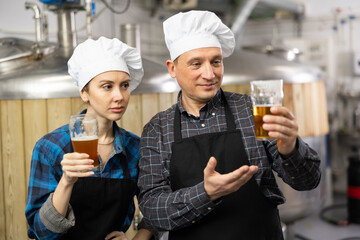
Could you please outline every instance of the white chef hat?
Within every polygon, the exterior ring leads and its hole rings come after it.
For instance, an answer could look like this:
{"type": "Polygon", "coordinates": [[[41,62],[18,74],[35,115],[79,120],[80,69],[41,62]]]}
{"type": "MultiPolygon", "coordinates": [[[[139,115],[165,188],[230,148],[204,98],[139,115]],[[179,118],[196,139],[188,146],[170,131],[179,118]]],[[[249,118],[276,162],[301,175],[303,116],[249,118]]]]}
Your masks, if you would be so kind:
{"type": "Polygon", "coordinates": [[[130,77],[130,91],[134,90],[140,83],[144,74],[140,53],[137,49],[131,47],[117,39],[109,39],[105,37],[101,37],[97,40],[89,39],[77,46],[68,62],[68,72],[75,81],[75,83],[79,88],[80,92],[86,84],[94,77],[104,72],[111,71],[122,71],[128,73],[130,77]]]}
{"type": "Polygon", "coordinates": [[[164,21],[163,26],[165,37],[165,41],[170,54],[171,60],[175,60],[179,56],[188,51],[195,49],[207,47],[217,47],[221,48],[223,57],[227,57],[231,55],[235,46],[235,42],[234,35],[230,29],[213,13],[208,11],[202,11],[192,10],[185,13],[181,12],[171,17],[164,21]]]}

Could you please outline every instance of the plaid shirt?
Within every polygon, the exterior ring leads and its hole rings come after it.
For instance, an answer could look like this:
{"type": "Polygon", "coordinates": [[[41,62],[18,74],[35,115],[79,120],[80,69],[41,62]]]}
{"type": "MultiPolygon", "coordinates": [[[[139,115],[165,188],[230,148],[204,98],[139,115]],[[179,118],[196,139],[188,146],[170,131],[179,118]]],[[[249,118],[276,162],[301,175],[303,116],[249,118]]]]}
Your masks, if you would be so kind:
{"type": "MultiPolygon", "coordinates": [[[[54,192],[62,175],[61,161],[65,153],[73,152],[68,125],[64,125],[41,138],[36,144],[33,151],[31,166],[30,178],[28,190],[28,197],[25,215],[29,224],[28,235],[30,238],[47,239],[57,239],[61,237],[61,234],[55,233],[47,229],[41,220],[39,212],[44,203],[48,198],[50,194],[54,192]]],[[[114,149],[110,156],[112,156],[105,165],[101,172],[97,170],[92,177],[115,178],[123,179],[123,171],[120,162],[120,155],[125,155],[128,161],[128,166],[132,180],[136,183],[138,175],[138,168],[137,166],[139,158],[138,145],[139,147],[139,137],[118,127],[114,121],[114,132],[115,136],[114,145],[114,149]]],[[[119,231],[126,231],[130,225],[133,218],[135,207],[131,201],[125,221],[122,227],[119,231]]],[[[138,189],[135,189],[133,195],[138,194],[138,189]]]]}
{"type": "MultiPolygon", "coordinates": [[[[144,217],[145,222],[163,230],[169,230],[186,225],[201,218],[212,210],[220,201],[213,202],[209,200],[204,189],[203,181],[191,187],[172,192],[169,181],[170,171],[171,147],[174,140],[173,127],[176,105],[174,105],[168,109],[155,115],[144,128],[140,143],[139,180],[138,185],[140,189],[139,200],[139,205],[144,217]]],[[[241,130],[246,154],[251,165],[257,165],[259,169],[255,176],[256,181],[264,195],[274,203],[279,204],[284,203],[285,199],[276,183],[272,170],[275,170],[284,181],[295,189],[300,190],[309,190],[314,188],[318,185],[320,178],[320,160],[316,152],[312,149],[298,137],[297,142],[297,152],[285,160],[278,152],[275,140],[262,142],[255,140],[254,122],[252,114],[252,107],[250,96],[226,92],[224,93],[235,119],[236,128],[241,130]]],[[[220,90],[200,111],[200,116],[196,117],[187,113],[181,105],[181,92],[177,104],[181,112],[181,132],[183,139],[196,135],[227,131],[225,113],[221,98],[220,90]]]]}

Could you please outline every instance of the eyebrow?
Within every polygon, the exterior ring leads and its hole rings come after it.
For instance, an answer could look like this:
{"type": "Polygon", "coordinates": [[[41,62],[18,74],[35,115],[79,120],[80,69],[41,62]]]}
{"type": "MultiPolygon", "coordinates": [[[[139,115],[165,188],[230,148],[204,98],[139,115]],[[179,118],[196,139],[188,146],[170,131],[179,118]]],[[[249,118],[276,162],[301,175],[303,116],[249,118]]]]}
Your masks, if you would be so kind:
{"type": "MultiPolygon", "coordinates": [[[[194,61],[199,61],[203,59],[203,57],[194,57],[190,59],[187,61],[187,65],[188,64],[194,61]]],[[[220,54],[213,56],[211,60],[220,59],[222,59],[222,55],[220,54]]]]}
{"type": "MultiPolygon", "coordinates": [[[[100,83],[107,83],[108,82],[113,83],[114,81],[113,80],[103,79],[98,82],[100,83]]],[[[130,77],[129,79],[128,79],[121,81],[121,83],[129,81],[131,81],[130,77]]]]}

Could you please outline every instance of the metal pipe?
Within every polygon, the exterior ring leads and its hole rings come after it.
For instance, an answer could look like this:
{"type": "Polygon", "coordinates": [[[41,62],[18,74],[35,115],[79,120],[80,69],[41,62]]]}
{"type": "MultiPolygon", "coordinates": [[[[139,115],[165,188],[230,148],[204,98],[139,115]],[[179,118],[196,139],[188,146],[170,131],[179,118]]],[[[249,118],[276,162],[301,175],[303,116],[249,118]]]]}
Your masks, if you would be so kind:
{"type": "Polygon", "coordinates": [[[66,56],[70,56],[74,48],[77,44],[77,38],[75,24],[75,15],[74,10],[70,9],[62,9],[62,8],[57,10],[58,22],[58,40],[59,48],[63,50],[65,55],[66,56]]]}
{"type": "Polygon", "coordinates": [[[304,13],[304,6],[302,3],[298,3],[293,1],[285,0],[260,0],[260,2],[265,4],[271,7],[284,10],[290,12],[291,12],[297,15],[303,15],[304,13]]]}
{"type": "Polygon", "coordinates": [[[25,7],[26,9],[30,9],[31,8],[34,12],[35,26],[36,42],[39,42],[43,41],[43,35],[42,22],[42,18],[40,9],[37,4],[29,2],[25,2],[25,7]]]}
{"type": "Polygon", "coordinates": [[[120,25],[120,40],[130,46],[136,48],[140,51],[141,51],[140,46],[140,29],[138,24],[124,24],[120,25]]]}
{"type": "Polygon", "coordinates": [[[87,35],[88,39],[91,39],[92,37],[92,26],[91,28],[92,20],[92,0],[88,0],[84,1],[86,2],[86,8],[85,6],[86,12],[86,23],[87,35]]]}
{"type": "Polygon", "coordinates": [[[246,1],[242,1],[242,3],[238,8],[235,15],[235,18],[232,25],[231,29],[235,35],[239,35],[245,24],[250,15],[256,6],[257,4],[262,3],[268,6],[273,8],[285,10],[294,13],[297,17],[297,19],[301,19],[301,18],[304,14],[304,5],[300,3],[293,2],[288,0],[244,0],[246,1]]]}
{"type": "Polygon", "coordinates": [[[245,23],[249,17],[256,5],[258,4],[259,0],[244,0],[241,5],[237,8],[234,21],[233,22],[231,29],[233,32],[235,36],[239,35],[245,24],[245,23]]]}

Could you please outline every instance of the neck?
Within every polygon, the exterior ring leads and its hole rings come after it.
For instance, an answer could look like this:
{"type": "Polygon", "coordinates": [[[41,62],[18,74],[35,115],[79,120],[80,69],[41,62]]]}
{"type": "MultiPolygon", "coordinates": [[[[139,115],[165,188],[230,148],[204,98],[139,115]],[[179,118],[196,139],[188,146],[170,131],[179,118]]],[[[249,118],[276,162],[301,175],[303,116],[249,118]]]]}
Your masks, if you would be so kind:
{"type": "Polygon", "coordinates": [[[186,98],[182,97],[182,105],[187,112],[197,117],[201,116],[200,115],[200,109],[207,103],[205,102],[201,102],[195,101],[189,98],[186,98]]]}
{"type": "MultiPolygon", "coordinates": [[[[99,143],[107,143],[113,141],[114,137],[113,128],[113,121],[97,116],[98,125],[99,133],[99,143]]],[[[90,113],[94,113],[91,108],[88,108],[87,112],[90,113]]]]}

